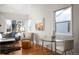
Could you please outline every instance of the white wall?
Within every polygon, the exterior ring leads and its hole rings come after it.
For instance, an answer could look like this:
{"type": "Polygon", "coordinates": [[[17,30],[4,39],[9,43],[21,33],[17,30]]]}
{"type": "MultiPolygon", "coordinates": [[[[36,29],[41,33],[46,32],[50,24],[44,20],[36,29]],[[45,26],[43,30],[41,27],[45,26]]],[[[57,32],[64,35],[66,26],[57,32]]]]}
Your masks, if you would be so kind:
{"type": "Polygon", "coordinates": [[[74,41],[75,46],[74,44],[75,52],[78,52],[79,54],[79,25],[78,27],[79,23],[79,5],[73,5],[73,33],[74,31],[73,35],[74,33],[74,37],[75,43],[74,41]]]}
{"type": "Polygon", "coordinates": [[[2,26],[0,28],[0,32],[5,32],[5,29],[4,29],[6,25],[5,24],[6,22],[2,19],[0,17],[0,23],[2,26]]]}

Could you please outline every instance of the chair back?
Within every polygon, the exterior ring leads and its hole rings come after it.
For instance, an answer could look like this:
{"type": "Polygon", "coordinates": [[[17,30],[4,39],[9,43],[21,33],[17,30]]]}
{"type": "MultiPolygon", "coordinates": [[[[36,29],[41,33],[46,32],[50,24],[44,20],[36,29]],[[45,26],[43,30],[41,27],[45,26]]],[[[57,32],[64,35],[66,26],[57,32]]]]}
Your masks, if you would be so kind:
{"type": "Polygon", "coordinates": [[[73,49],[74,47],[74,40],[65,40],[64,43],[64,50],[68,51],[73,49]]]}
{"type": "Polygon", "coordinates": [[[56,37],[57,36],[52,36],[52,39],[50,40],[54,41],[56,37]]]}
{"type": "Polygon", "coordinates": [[[32,33],[31,36],[31,40],[34,41],[34,33],[32,33]]]}

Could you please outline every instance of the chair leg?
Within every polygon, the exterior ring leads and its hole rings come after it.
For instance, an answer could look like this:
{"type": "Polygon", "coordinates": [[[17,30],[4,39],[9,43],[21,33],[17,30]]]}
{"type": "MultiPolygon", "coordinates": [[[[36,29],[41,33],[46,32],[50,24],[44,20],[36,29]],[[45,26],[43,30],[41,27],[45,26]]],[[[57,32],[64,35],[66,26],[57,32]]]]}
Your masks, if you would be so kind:
{"type": "Polygon", "coordinates": [[[71,54],[73,54],[72,50],[70,50],[71,52],[71,54]]]}
{"type": "Polygon", "coordinates": [[[66,51],[64,52],[65,54],[66,56],[66,51]]]}

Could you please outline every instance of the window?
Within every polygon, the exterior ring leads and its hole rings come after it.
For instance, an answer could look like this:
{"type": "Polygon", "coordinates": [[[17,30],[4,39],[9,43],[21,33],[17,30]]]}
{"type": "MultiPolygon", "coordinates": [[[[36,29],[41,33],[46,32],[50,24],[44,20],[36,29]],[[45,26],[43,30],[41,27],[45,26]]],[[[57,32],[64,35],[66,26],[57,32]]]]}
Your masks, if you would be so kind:
{"type": "Polygon", "coordinates": [[[12,30],[12,23],[10,19],[6,19],[6,28],[7,32],[11,32],[12,30]]]}
{"type": "Polygon", "coordinates": [[[73,8],[69,7],[67,8],[66,8],[56,11],[55,15],[56,23],[56,32],[59,33],[70,33],[72,31],[71,26],[72,25],[71,22],[71,18],[72,20],[71,15],[72,15],[71,10],[73,8]]]}

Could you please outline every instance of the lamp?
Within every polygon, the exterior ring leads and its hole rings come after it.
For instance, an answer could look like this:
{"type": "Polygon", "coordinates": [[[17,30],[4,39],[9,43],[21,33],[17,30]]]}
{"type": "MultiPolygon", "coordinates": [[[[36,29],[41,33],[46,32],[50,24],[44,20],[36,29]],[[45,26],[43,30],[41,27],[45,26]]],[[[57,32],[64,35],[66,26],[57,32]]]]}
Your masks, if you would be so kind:
{"type": "Polygon", "coordinates": [[[22,32],[24,32],[24,27],[21,27],[20,30],[22,32]]]}
{"type": "Polygon", "coordinates": [[[21,27],[20,30],[23,37],[25,37],[25,31],[24,27],[21,27]]]}

